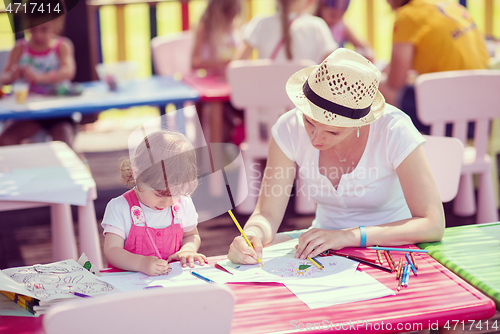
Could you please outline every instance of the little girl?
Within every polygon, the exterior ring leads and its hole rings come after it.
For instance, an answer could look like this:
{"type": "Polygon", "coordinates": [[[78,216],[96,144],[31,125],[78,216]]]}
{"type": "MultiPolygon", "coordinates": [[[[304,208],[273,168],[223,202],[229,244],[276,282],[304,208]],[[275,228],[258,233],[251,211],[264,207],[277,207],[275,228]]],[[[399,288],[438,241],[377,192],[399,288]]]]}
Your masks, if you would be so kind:
{"type": "Polygon", "coordinates": [[[277,0],[279,11],[274,15],[266,17],[256,16],[247,24],[243,32],[244,45],[239,48],[235,55],[235,59],[246,59],[250,58],[254,49],[258,51],[259,59],[288,60],[296,60],[309,59],[319,64],[324,58],[337,48],[337,44],[334,40],[329,29],[324,20],[308,13],[310,6],[314,4],[315,0],[277,0]]]}
{"type": "Polygon", "coordinates": [[[197,170],[196,157],[192,146],[185,136],[179,133],[167,131],[158,131],[145,136],[129,159],[123,161],[120,166],[121,179],[131,190],[109,202],[106,208],[102,224],[105,236],[104,253],[109,265],[124,270],[139,271],[151,276],[161,275],[169,272],[169,262],[179,260],[184,268],[188,265],[193,268],[195,259],[202,265],[208,262],[204,255],[197,253],[200,245],[200,238],[197,228],[198,216],[190,196],[197,187],[197,170]]]}
{"type": "Polygon", "coordinates": [[[234,27],[236,19],[241,11],[241,7],[240,0],[210,0],[204,12],[196,29],[191,62],[193,69],[203,69],[207,70],[208,74],[224,74],[226,66],[232,59],[236,50],[238,42],[234,27]]]}
{"type": "MultiPolygon", "coordinates": [[[[42,24],[36,25],[38,20],[42,22],[47,20],[47,15],[36,15],[32,14],[29,19],[28,25],[33,27],[28,30],[31,36],[29,40],[22,39],[18,41],[10,53],[6,66],[0,76],[0,84],[5,85],[11,84],[18,80],[23,80],[30,83],[30,92],[41,92],[48,91],[50,87],[58,83],[73,79],[76,69],[72,42],[68,38],[57,36],[63,25],[63,17],[57,18],[42,24]]],[[[43,128],[49,132],[54,140],[64,141],[71,147],[74,137],[74,123],[70,116],[50,119],[17,121],[12,123],[0,136],[0,145],[10,145],[19,144],[24,139],[29,138],[43,128]]]]}

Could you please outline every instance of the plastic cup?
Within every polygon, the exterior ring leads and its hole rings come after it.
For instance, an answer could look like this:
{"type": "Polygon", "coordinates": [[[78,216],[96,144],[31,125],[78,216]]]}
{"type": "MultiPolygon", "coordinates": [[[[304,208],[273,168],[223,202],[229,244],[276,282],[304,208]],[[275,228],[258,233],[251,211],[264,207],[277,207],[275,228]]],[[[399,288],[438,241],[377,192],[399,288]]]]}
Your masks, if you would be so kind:
{"type": "Polygon", "coordinates": [[[13,90],[15,102],[18,104],[25,104],[28,96],[29,88],[29,84],[24,82],[18,82],[13,84],[13,90]]]}

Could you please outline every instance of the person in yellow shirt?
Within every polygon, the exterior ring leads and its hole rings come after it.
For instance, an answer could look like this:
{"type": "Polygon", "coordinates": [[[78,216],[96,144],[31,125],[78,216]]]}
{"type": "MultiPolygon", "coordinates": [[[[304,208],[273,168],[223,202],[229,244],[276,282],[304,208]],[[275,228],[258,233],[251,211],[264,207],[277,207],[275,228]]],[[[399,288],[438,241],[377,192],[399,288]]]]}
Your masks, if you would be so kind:
{"type": "Polygon", "coordinates": [[[464,6],[454,2],[435,0],[386,0],[396,13],[393,35],[393,42],[391,62],[385,71],[387,75],[380,85],[380,90],[388,103],[398,106],[411,117],[417,129],[424,133],[428,133],[429,129],[417,120],[414,93],[411,83],[411,77],[416,75],[433,72],[474,69],[482,69],[486,68],[489,58],[484,38],[464,6]]]}

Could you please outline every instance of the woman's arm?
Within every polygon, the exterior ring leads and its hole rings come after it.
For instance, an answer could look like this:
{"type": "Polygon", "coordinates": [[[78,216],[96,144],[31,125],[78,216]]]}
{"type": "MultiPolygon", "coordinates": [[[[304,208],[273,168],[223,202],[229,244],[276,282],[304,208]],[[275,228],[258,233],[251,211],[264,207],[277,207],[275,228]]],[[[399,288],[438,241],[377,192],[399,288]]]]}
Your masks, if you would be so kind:
{"type": "Polygon", "coordinates": [[[255,251],[250,248],[242,237],[236,237],[230,247],[228,258],[235,263],[257,263],[256,258],[262,256],[262,246],[270,243],[273,239],[282,221],[289,199],[295,177],[296,169],[295,162],[291,161],[282,151],[272,137],[269,146],[267,163],[262,182],[259,196],[255,210],[245,225],[244,230],[254,247],[255,251]]]}
{"type": "MultiPolygon", "coordinates": [[[[367,246],[376,245],[394,246],[424,242],[433,242],[441,240],[445,226],[444,212],[438,189],[423,148],[420,144],[399,166],[396,170],[406,201],[412,215],[411,218],[375,226],[366,227],[367,246]]],[[[313,257],[328,249],[340,249],[346,247],[360,247],[360,234],[358,226],[350,229],[340,230],[327,230],[313,229],[303,234],[299,238],[296,257],[304,258],[308,256],[313,257]]]]}
{"type": "Polygon", "coordinates": [[[412,69],[415,49],[413,45],[408,43],[397,43],[392,46],[391,62],[388,66],[387,78],[383,79],[380,83],[379,88],[380,92],[384,95],[386,102],[393,105],[397,104],[398,93],[405,85],[408,72],[412,69]]]}
{"type": "Polygon", "coordinates": [[[186,267],[188,262],[191,268],[195,267],[194,266],[194,260],[198,261],[202,265],[208,262],[207,258],[202,254],[197,253],[201,243],[201,239],[198,232],[197,228],[193,229],[194,230],[188,232],[184,232],[183,237],[182,245],[180,250],[176,253],[170,256],[167,260],[169,262],[178,260],[181,261],[181,266],[186,267]]]}
{"type": "Polygon", "coordinates": [[[138,271],[142,272],[150,276],[155,276],[163,274],[168,270],[169,266],[168,262],[165,260],[159,259],[155,256],[145,256],[132,253],[124,249],[124,239],[116,234],[109,232],[105,234],[104,249],[104,253],[107,261],[115,267],[123,270],[138,271]]]}
{"type": "Polygon", "coordinates": [[[7,62],[0,76],[0,84],[5,85],[11,84],[15,81],[21,77],[21,71],[18,65],[19,60],[22,54],[22,46],[20,42],[18,42],[9,54],[7,62]]]}

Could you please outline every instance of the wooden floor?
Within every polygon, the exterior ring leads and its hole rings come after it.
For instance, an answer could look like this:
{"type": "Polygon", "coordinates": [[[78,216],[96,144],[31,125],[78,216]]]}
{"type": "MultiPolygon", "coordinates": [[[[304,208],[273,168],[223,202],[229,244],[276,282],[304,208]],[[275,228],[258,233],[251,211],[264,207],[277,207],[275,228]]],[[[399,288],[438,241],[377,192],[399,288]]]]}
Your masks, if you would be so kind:
{"type": "MultiPolygon", "coordinates": [[[[47,263],[52,261],[52,251],[49,208],[44,208],[4,212],[0,213],[0,269],[39,263],[47,263]]],[[[118,159],[129,154],[126,150],[107,152],[85,153],[85,157],[97,184],[98,197],[95,203],[97,219],[100,224],[102,219],[106,204],[112,198],[120,195],[127,190],[119,181],[117,170],[118,159]]],[[[198,226],[202,240],[201,252],[208,256],[226,254],[233,238],[239,234],[227,213],[218,217],[199,224],[198,226]]],[[[299,229],[309,227],[313,218],[312,215],[303,216],[294,214],[293,203],[290,203],[282,225],[280,231],[299,229]]],[[[451,212],[452,203],[446,203],[445,208],[447,227],[474,224],[476,217],[457,217],[451,212]]],[[[235,215],[242,224],[247,220],[248,216],[235,215]]],[[[494,317],[500,327],[500,315],[498,311],[494,317]]],[[[496,331],[483,331],[475,330],[474,333],[493,333],[496,331]]],[[[76,211],[73,207],[73,216],[76,217],[76,211]]],[[[101,233],[101,246],[103,243],[103,237],[101,233]]]]}

